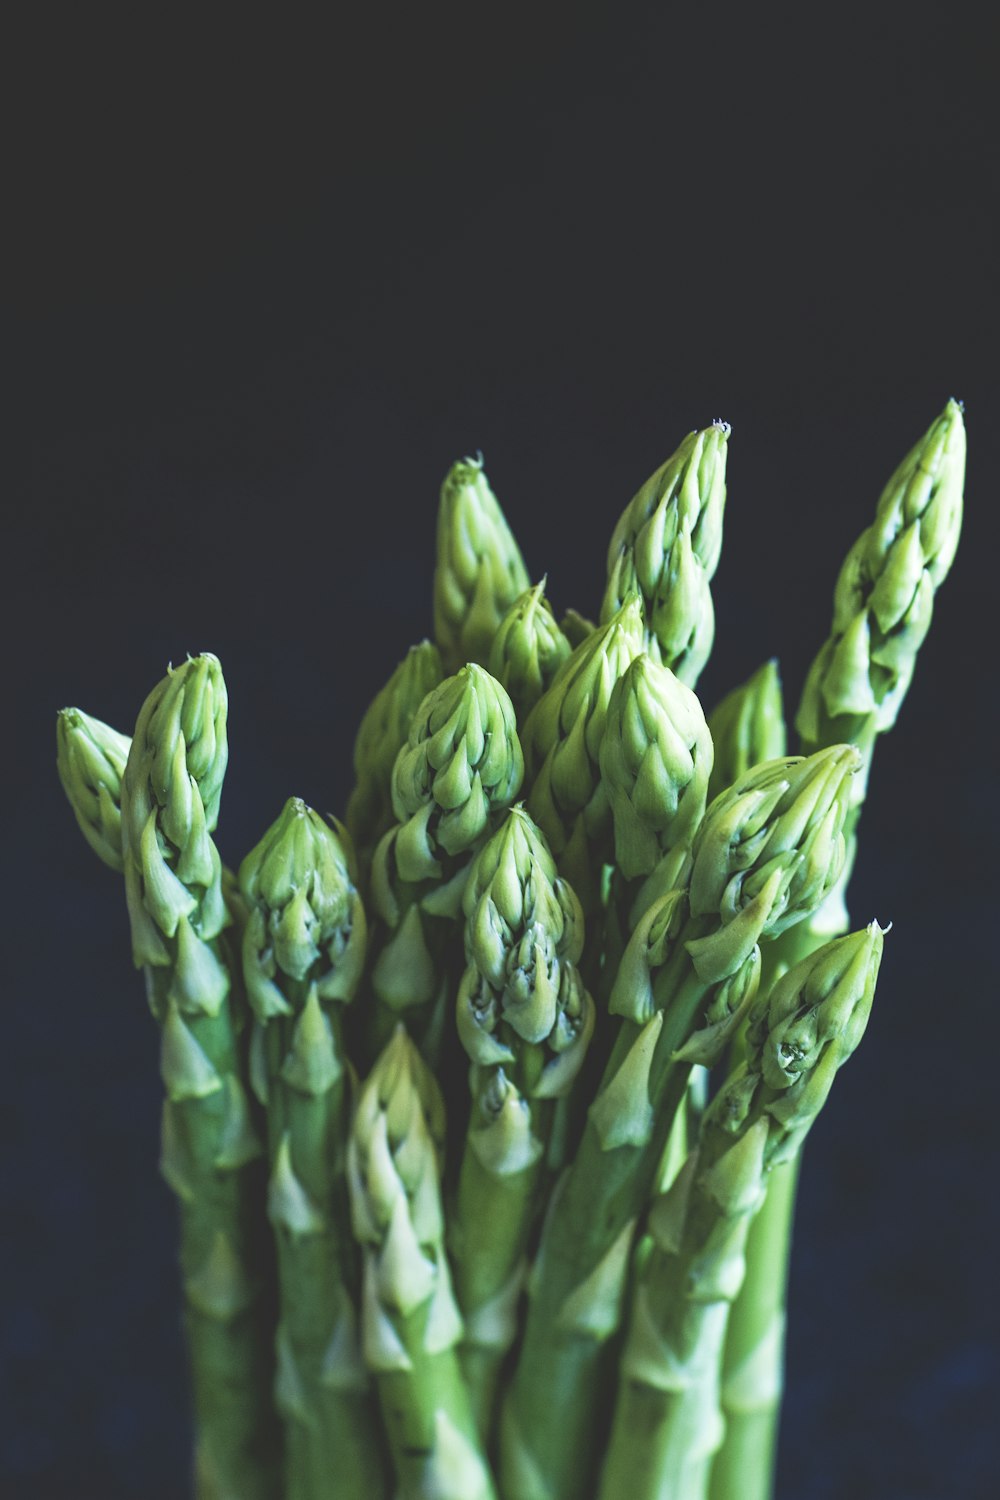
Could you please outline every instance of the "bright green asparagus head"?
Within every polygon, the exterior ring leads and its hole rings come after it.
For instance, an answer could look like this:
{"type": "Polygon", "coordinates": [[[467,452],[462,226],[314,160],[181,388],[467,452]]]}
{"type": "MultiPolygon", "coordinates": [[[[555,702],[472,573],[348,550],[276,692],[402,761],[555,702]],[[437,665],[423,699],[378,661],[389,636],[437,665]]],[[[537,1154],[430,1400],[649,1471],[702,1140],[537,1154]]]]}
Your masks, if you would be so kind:
{"type": "Polygon", "coordinates": [[[714,634],[714,614],[709,584],[719,560],[726,493],[725,472],[729,425],[717,421],[707,429],[689,434],[670,458],[649,478],[620,516],[608,551],[608,580],[601,612],[602,621],[610,619],[630,592],[639,589],[643,600],[647,652],[674,672],[686,685],[693,686],[710,653],[714,634]]]}
{"type": "Polygon", "coordinates": [[[238,881],[250,913],[244,934],[243,955],[247,993],[259,1019],[290,1012],[288,980],[314,986],[320,1000],[352,1000],[363,969],[366,945],[365,915],[356,885],[350,841],[341,825],[331,826],[300,799],[292,798],[255,848],[242,860],[238,881]]]}
{"type": "Polygon", "coordinates": [[[704,812],[713,759],[712,741],[698,698],[669,671],[643,652],[629,664],[611,692],[599,764],[613,814],[616,864],[628,880],[649,874],[673,847],[690,844],[704,812]]]}
{"type": "Polygon", "coordinates": [[[570,643],[559,627],[545,598],[543,580],[519,596],[503,616],[492,644],[488,663],[491,673],[507,690],[514,704],[519,722],[523,722],[571,652],[570,643]]]}
{"type": "Polygon", "coordinates": [[[465,886],[463,904],[466,921],[466,957],[494,984],[500,983],[509,952],[521,934],[536,924],[545,927],[560,958],[576,963],[582,951],[584,934],[582,909],[571,887],[560,877],[544,836],[520,803],[507,813],[504,821],[475,857],[465,886]]]}
{"type": "Polygon", "coordinates": [[[130,746],[129,738],[76,708],[64,708],[57,716],[57,768],[61,783],[82,832],[91,848],[106,865],[119,872],[123,869],[121,838],[121,785],[130,746]]]}
{"type": "Polygon", "coordinates": [[[800,1142],[825,1101],[836,1071],[857,1047],[868,1022],[883,950],[883,931],[876,922],[864,929],[826,943],[782,976],[752,1007],[747,1028],[746,1063],[718,1093],[706,1117],[714,1128],[732,1134],[742,1132],[756,1119],[766,1118],[770,1132],[764,1165],[772,1165],[800,1142]]]}
{"type": "Polygon", "coordinates": [[[863,532],[845,560],[836,586],[831,634],[811,667],[795,722],[805,748],[814,748],[843,738],[870,746],[874,737],[892,727],[911,679],[917,653],[930,624],[935,591],[949,570],[957,547],[962,519],[965,458],[965,433],[960,403],[952,400],[894,473],[879,500],[873,524],[863,532]]]}
{"type": "Polygon", "coordinates": [[[595,885],[594,868],[603,862],[604,845],[610,843],[610,810],[598,763],[612,689],[627,665],[642,649],[641,600],[633,593],[609,621],[586,638],[572,653],[532,712],[523,730],[530,787],[527,809],[543,831],[561,866],[589,910],[589,890],[595,885]],[[568,859],[563,859],[572,840],[574,847],[568,859]]]}
{"type": "Polygon", "coordinates": [[[407,1316],[436,1293],[448,1291],[443,1258],[443,1218],[439,1184],[443,1153],[444,1107],[440,1089],[401,1023],[360,1089],[348,1147],[347,1167],[354,1235],[371,1252],[364,1296],[364,1335],[366,1354],[374,1347],[384,1359],[388,1334],[381,1309],[387,1307],[407,1316]]]}
{"type": "Polygon", "coordinates": [[[138,716],[122,783],[122,852],[135,964],[170,972],[169,994],[161,993],[164,984],[151,985],[150,1000],[155,1012],[163,1017],[167,1001],[187,1013],[216,1014],[229,990],[229,976],[211,944],[230,920],[222,889],[221,862],[210,832],[215,827],[228,753],[226,735],[227,694],[218,658],[205,653],[171,670],[148,696],[138,716]]]}
{"type": "Polygon", "coordinates": [[[765,761],[785,757],[787,750],[780,675],[777,661],[773,658],[766,662],[748,679],[725,696],[707,718],[715,749],[715,758],[708,796],[712,799],[742,776],[753,766],[765,761]]]}
{"type": "Polygon", "coordinates": [[[580,1066],[594,1025],[594,1006],[574,967],[583,948],[583,914],[574,892],[559,875],[541,832],[520,806],[514,809],[474,861],[464,893],[466,955],[469,962],[460,987],[457,1012],[459,1036],[473,1061],[483,1067],[502,1066],[521,1093],[548,1098],[565,1091],[580,1066]]]}
{"type": "Polygon", "coordinates": [[[447,670],[455,671],[463,662],[474,661],[485,665],[500,621],[517,597],[529,586],[530,580],[516,542],[501,509],[487,481],[480,458],[457,461],[448,472],[441,489],[437,531],[437,559],[433,587],[435,632],[447,670]]]}
{"type": "Polygon", "coordinates": [[[760,938],[774,937],[815,910],[835,884],[843,866],[846,850],[844,827],[850,803],[850,782],[862,763],[856,747],[838,744],[808,757],[791,757],[764,763],[752,769],[710,805],[695,840],[689,892],[691,912],[696,917],[719,914],[721,930],[687,944],[697,970],[704,979],[731,973],[760,938]]]}
{"type": "Polygon", "coordinates": [[[370,704],[361,721],[354,746],[354,765],[356,784],[348,803],[346,821],[356,848],[373,847],[394,821],[391,796],[391,775],[396,756],[405,743],[413,717],[426,695],[442,681],[443,671],[439,650],[431,641],[425,640],[411,648],[370,704]]]}
{"type": "Polygon", "coordinates": [[[439,851],[452,856],[472,850],[494,825],[497,817],[516,798],[525,768],[512,703],[505,690],[481,667],[471,663],[441,683],[423,701],[410,726],[407,743],[398,754],[392,776],[393,807],[400,825],[395,850],[403,879],[417,880],[440,874],[439,851]]]}

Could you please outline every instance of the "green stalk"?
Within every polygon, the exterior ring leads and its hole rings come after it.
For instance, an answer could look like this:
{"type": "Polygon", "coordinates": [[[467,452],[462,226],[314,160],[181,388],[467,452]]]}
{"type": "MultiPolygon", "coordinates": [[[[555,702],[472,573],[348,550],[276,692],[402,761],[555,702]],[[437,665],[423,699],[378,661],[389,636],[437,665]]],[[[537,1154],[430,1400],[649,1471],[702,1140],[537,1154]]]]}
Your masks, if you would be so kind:
{"type": "Polygon", "coordinates": [[[439,1089],[401,1024],[360,1090],[348,1151],[348,1165],[354,1232],[364,1248],[364,1286],[362,1302],[362,1347],[366,1363],[375,1376],[401,1500],[496,1500],[496,1492],[480,1442],[455,1350],[463,1329],[449,1281],[439,1183],[443,1148],[444,1108],[439,1089]]]}
{"type": "Polygon", "coordinates": [[[541,832],[519,805],[475,858],[465,893],[467,967],[458,997],[458,1033],[471,1061],[472,1115],[464,1149],[450,1243],[455,1263],[457,1297],[467,1325],[460,1358],[481,1434],[490,1435],[499,1369],[517,1334],[517,1301],[524,1278],[530,1236],[535,1228],[547,1172],[545,1156],[552,1126],[554,1101],[565,1096],[577,1076],[593,1030],[594,1006],[575,969],[585,938],[582,912],[576,896],[559,875],[541,832]]]}
{"type": "Polygon", "coordinates": [[[223,894],[221,864],[210,834],[215,828],[227,756],[225,687],[217,659],[204,654],[171,671],[146,700],[137,722],[122,785],[122,852],[135,962],[146,970],[148,1002],[162,1029],[161,1071],[166,1092],[161,1170],[180,1200],[182,1278],[195,1404],[197,1493],[204,1500],[269,1500],[279,1494],[278,1459],[280,1449],[271,1395],[273,1334],[263,1293],[268,1250],[260,1230],[263,1206],[258,1160],[261,1154],[242,1080],[241,1016],[234,1011],[221,934],[230,920],[223,894]]]}
{"type": "Polygon", "coordinates": [[[279,1300],[277,1400],[286,1429],[286,1500],[325,1500],[334,1493],[343,1500],[376,1500],[387,1492],[380,1458],[381,1434],[356,1338],[361,1269],[349,1222],[345,1168],[349,1102],[339,1006],[354,999],[364,962],[366,928],[345,831],[332,829],[299,799],[293,799],[240,867],[240,886],[250,912],[242,947],[246,985],[262,1034],[271,1174],[268,1209],[277,1240],[279,1300]]]}
{"type": "Polygon", "coordinates": [[[749,1024],[748,1061],[731,1075],[703,1118],[698,1148],[649,1219],[655,1246],[640,1271],[622,1363],[614,1418],[599,1491],[599,1500],[706,1500],[712,1458],[723,1436],[718,1376],[729,1307],[743,1280],[746,1233],[761,1202],[768,1171],[795,1154],[828,1095],[835,1073],[858,1044],[868,1020],[882,951],[882,931],[873,923],[867,930],[830,943],[788,973],[769,996],[754,1004],[749,1024]]]}
{"type": "MultiPolygon", "coordinates": [[[[963,507],[965,436],[961,405],[952,400],[894,472],[878,501],[875,518],[848,553],[836,585],[831,633],[810,668],[795,722],[807,754],[844,737],[859,746],[863,759],[862,774],[855,779],[846,827],[847,853],[840,881],[815,915],[773,946],[770,970],[776,977],[849,925],[845,894],[857,849],[857,832],[875,741],[894,724],[914,671],[917,653],[930,625],[935,591],[948,573],[958,545],[963,507]]],[[[781,1178],[781,1192],[769,1192],[750,1237],[746,1283],[733,1309],[725,1356],[726,1438],[714,1467],[711,1500],[767,1500],[771,1493],[783,1377],[784,1276],[771,1268],[788,1262],[798,1165],[781,1178]],[[759,1455],[758,1468],[745,1468],[743,1454],[759,1455]],[[765,1341],[760,1330],[766,1320],[771,1330],[765,1341]],[[777,1299],[780,1315],[770,1310],[777,1299]]]]}
{"type": "Polygon", "coordinates": [[[554,1196],[531,1279],[526,1333],[503,1412],[501,1474],[507,1500],[567,1500],[582,1493],[602,1429],[598,1408],[608,1342],[619,1326],[625,1279],[637,1222],[652,1192],[674,1114],[684,1097],[692,1063],[710,1064],[721,1054],[755,994],[760,962],[758,942],[791,926],[820,902],[838,875],[843,858],[847,784],[857,765],[857,753],[845,745],[806,760],[792,758],[755,768],[710,807],[695,840],[689,892],[674,890],[650,907],[627,947],[611,997],[611,1010],[624,1018],[574,1160],[554,1196]]]}

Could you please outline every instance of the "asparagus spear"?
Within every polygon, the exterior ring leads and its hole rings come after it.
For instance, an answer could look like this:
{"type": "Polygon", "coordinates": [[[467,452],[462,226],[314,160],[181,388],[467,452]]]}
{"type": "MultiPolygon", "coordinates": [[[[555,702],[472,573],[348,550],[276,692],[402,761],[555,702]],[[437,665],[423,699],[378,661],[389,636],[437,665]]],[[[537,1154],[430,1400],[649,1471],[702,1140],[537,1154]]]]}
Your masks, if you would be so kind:
{"type": "Polygon", "coordinates": [[[399,822],[383,837],[372,860],[371,903],[382,924],[374,932],[371,986],[376,1000],[370,1027],[371,1050],[376,1053],[404,1014],[427,1056],[439,1057],[449,983],[457,978],[450,963],[449,944],[461,915],[462,893],[472,855],[489,834],[520,788],[524,765],[511,703],[505,691],[483,668],[470,663],[427,695],[411,725],[408,741],[396,758],[392,784],[393,804],[399,822]]]}
{"type": "MultiPolygon", "coordinates": [[[[781,684],[777,661],[772,658],[723,698],[707,719],[715,749],[715,759],[709,786],[709,797],[714,798],[759,762],[785,756],[786,741],[781,684]]],[[[850,738],[838,736],[832,743],[850,738]]]]}
{"type": "Polygon", "coordinates": [[[91,848],[108,867],[120,873],[123,869],[121,846],[121,784],[131,742],[129,738],[76,708],[64,708],[57,717],[57,767],[62,785],[81,830],[91,848]]]}
{"type": "Polygon", "coordinates": [[[499,1367],[516,1334],[516,1305],[524,1277],[529,1236],[535,1227],[555,1100],[565,1095],[578,1073],[594,1024],[594,1006],[575,969],[583,946],[583,915],[577,898],[558,872],[541,832],[519,804],[475,858],[464,897],[467,966],[458,994],[458,1030],[471,1061],[470,1080],[474,1103],[463,1156],[450,1243],[455,1263],[457,1298],[467,1325],[460,1358],[481,1433],[489,1433],[499,1367]]]}
{"type": "Polygon", "coordinates": [[[510,694],[519,724],[523,721],[547,688],[572,649],[569,641],[557,624],[544,594],[545,579],[519,595],[500,622],[490,650],[488,665],[491,673],[510,694]]]}
{"type": "Polygon", "coordinates": [[[227,759],[225,686],[217,658],[205,653],[168,672],[140,709],[122,784],[122,854],[135,962],[145,969],[149,1004],[162,1029],[161,1070],[167,1096],[164,1110],[162,1171],[181,1202],[181,1263],[196,1411],[198,1492],[203,1500],[252,1500],[278,1496],[279,1446],[271,1395],[273,1327],[268,1327],[262,1292],[267,1247],[258,1226],[263,1200],[256,1162],[261,1153],[243,1086],[239,1034],[242,1019],[231,1006],[231,981],[221,941],[229,916],[223,893],[219,855],[212,839],[227,759]]]}
{"type": "Polygon", "coordinates": [[[726,492],[725,474],[729,424],[717,422],[707,429],[689,434],[670,458],[642,486],[622,514],[614,530],[608,552],[607,581],[600,620],[611,620],[631,592],[638,590],[642,595],[645,631],[644,649],[692,688],[711,651],[714,634],[714,613],[709,585],[719,559],[726,492]]]}
{"type": "Polygon", "coordinates": [[[695,841],[689,890],[670,891],[647,911],[628,944],[611,997],[611,1010],[624,1018],[573,1164],[560,1185],[543,1229],[539,1257],[532,1272],[526,1333],[505,1406],[502,1436],[502,1481],[509,1500],[558,1500],[579,1494],[601,1429],[597,1408],[605,1345],[618,1326],[625,1275],[637,1218],[652,1188],[676,1107],[684,1094],[692,1062],[708,1064],[721,1053],[755,993],[760,961],[758,942],[791,926],[819,904],[837,877],[843,860],[848,784],[860,760],[854,748],[841,745],[806,759],[790,757],[754,768],[710,806],[695,841]]]}
{"type": "MultiPolygon", "coordinates": [[[[930,624],[934,593],[948,572],[959,541],[966,444],[961,406],[952,400],[891,476],[878,502],[875,518],[847,555],[837,583],[831,632],[810,668],[795,722],[804,750],[814,750],[839,737],[850,737],[861,749],[864,769],[854,782],[846,829],[847,855],[841,878],[822,907],[806,922],[775,945],[771,967],[777,975],[849,925],[844,895],[856,852],[856,834],[875,742],[895,721],[913,673],[917,653],[930,624]]],[[[723,1403],[726,1414],[726,1437],[712,1467],[711,1500],[766,1500],[771,1493],[783,1375],[785,1289],[799,1162],[795,1155],[772,1174],[764,1204],[751,1227],[747,1248],[747,1275],[730,1317],[724,1356],[723,1403]]]]}
{"type": "Polygon", "coordinates": [[[425,695],[441,682],[443,675],[440,653],[432,642],[425,640],[411,648],[366,710],[356,736],[354,750],[355,786],[347,803],[346,820],[361,870],[367,872],[375,846],[395,822],[391,794],[391,775],[396,756],[405,743],[411,722],[425,695]]]}
{"type": "Polygon", "coordinates": [[[354,1232],[364,1248],[362,1343],[365,1361],[375,1375],[402,1500],[495,1500],[496,1493],[480,1445],[455,1349],[463,1328],[449,1281],[439,1183],[443,1147],[444,1105],[436,1084],[401,1023],[360,1091],[348,1149],[348,1168],[354,1232]]]}
{"type": "Polygon", "coordinates": [[[437,558],[433,588],[435,634],[447,672],[454,672],[465,662],[487,663],[492,642],[504,613],[531,583],[518,547],[484,472],[481,457],[455,462],[442,484],[437,525],[437,558]]]}
{"type": "Polygon", "coordinates": [[[633,593],[606,624],[588,635],[561,666],[546,693],[540,698],[522,728],[529,792],[526,809],[545,834],[560,870],[579,897],[587,916],[599,908],[601,869],[611,848],[611,814],[599,767],[599,755],[611,692],[617,679],[641,648],[641,602],[633,593]]]}
{"type": "Polygon", "coordinates": [[[649,1219],[656,1246],[644,1264],[637,1287],[621,1367],[615,1414],[599,1492],[600,1500],[705,1500],[712,1456],[721,1439],[723,1422],[719,1404],[719,1364],[729,1306],[743,1279],[746,1231],[763,1198],[767,1174],[774,1165],[794,1155],[828,1095],[836,1071],[858,1044],[867,1023],[882,951],[882,931],[874,923],[865,930],[828,943],[785,975],[751,1012],[746,1063],[738,1067],[710,1105],[703,1120],[698,1149],[649,1219]]]}
{"type": "Polygon", "coordinates": [[[290,799],[273,825],[240,865],[239,884],[250,911],[243,943],[244,974],[250,1001],[263,1032],[270,1166],[269,1214],[277,1237],[280,1316],[277,1334],[278,1378],[276,1393],[286,1430],[286,1500],[369,1500],[385,1494],[377,1413],[366,1397],[367,1379],[357,1343],[357,1307],[360,1289],[356,1246],[350,1232],[344,1167],[349,1099],[339,1005],[352,1001],[360,981],[366,944],[365,919],[343,830],[332,828],[299,799],[290,799]]]}

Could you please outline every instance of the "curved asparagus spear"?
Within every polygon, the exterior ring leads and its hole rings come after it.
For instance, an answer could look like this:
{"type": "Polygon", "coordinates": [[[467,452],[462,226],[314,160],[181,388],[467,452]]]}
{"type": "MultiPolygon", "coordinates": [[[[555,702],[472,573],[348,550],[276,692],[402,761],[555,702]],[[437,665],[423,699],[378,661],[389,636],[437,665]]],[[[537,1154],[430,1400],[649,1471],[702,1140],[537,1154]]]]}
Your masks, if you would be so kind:
{"type": "Polygon", "coordinates": [[[220,940],[229,918],[223,893],[219,855],[212,839],[227,759],[225,686],[217,658],[204,654],[171,671],[148,697],[138,717],[122,785],[122,852],[135,962],[146,970],[149,1004],[162,1029],[161,1070],[167,1096],[164,1112],[162,1172],[180,1200],[181,1263],[196,1412],[198,1493],[205,1500],[244,1500],[278,1495],[278,1441],[271,1395],[273,1327],[263,1327],[262,1276],[267,1246],[259,1228],[263,1205],[255,1162],[262,1152],[251,1126],[238,1043],[239,1018],[230,1004],[231,981],[220,940]]]}
{"type": "Polygon", "coordinates": [[[651,1191],[675,1110],[684,1094],[692,1062],[712,1063],[724,1048],[755,993],[760,963],[758,943],[799,921],[821,901],[840,872],[849,780],[859,764],[856,750],[843,745],[806,759],[790,758],[757,767],[709,807],[695,842],[689,891],[670,891],[647,911],[625,951],[611,999],[611,1010],[624,1018],[575,1158],[559,1188],[545,1225],[531,1281],[526,1335],[505,1404],[502,1437],[503,1488],[511,1500],[578,1496],[601,1429],[596,1410],[606,1343],[619,1324],[625,1273],[637,1219],[651,1191]]]}
{"type": "Polygon", "coordinates": [[[370,704],[361,721],[354,744],[355,785],[347,804],[346,820],[360,868],[367,871],[375,846],[395,822],[391,793],[391,775],[396,756],[406,741],[411,722],[426,694],[440,683],[444,675],[439,651],[432,642],[424,640],[411,648],[370,704]]]}
{"type": "Polygon", "coordinates": [[[451,1240],[459,1305],[467,1324],[460,1357],[481,1432],[489,1432],[500,1363],[516,1337],[515,1310],[524,1275],[529,1237],[536,1224],[554,1101],[565,1095],[577,1075],[593,1029],[595,1007],[575,968],[583,946],[583,917],[578,900],[559,874],[542,834],[519,805],[475,858],[464,897],[467,966],[458,995],[458,1032],[473,1065],[470,1071],[473,1109],[463,1155],[451,1240]]]}
{"type": "Polygon", "coordinates": [[[587,916],[600,905],[600,874],[611,848],[611,814],[599,767],[599,755],[612,688],[627,665],[641,651],[642,631],[641,604],[638,595],[632,595],[607,623],[587,636],[560,668],[546,693],[538,701],[523,728],[528,812],[544,833],[561,872],[579,897],[587,916]]]}
{"type": "Polygon", "coordinates": [[[505,690],[482,668],[470,663],[427,695],[412,723],[407,742],[396,758],[392,782],[393,802],[398,821],[376,847],[371,876],[372,906],[382,925],[373,932],[375,956],[370,978],[375,1001],[370,1030],[371,1051],[376,1051],[393,1032],[397,1020],[404,1016],[427,1056],[439,1057],[449,984],[457,979],[447,946],[461,915],[461,898],[471,858],[520,789],[524,763],[516,731],[513,707],[505,690]]]}
{"type": "Polygon", "coordinates": [[[349,1104],[339,1005],[352,1001],[361,976],[366,944],[365,914],[354,881],[350,851],[340,834],[298,799],[290,799],[274,824],[240,865],[240,887],[249,909],[243,944],[244,973],[250,1001],[263,1032],[270,1162],[269,1214],[277,1238],[279,1299],[277,1399],[286,1427],[286,1500],[370,1500],[385,1494],[377,1414],[369,1399],[356,1333],[360,1278],[356,1246],[351,1235],[344,1168],[349,1104]]]}
{"type": "Polygon", "coordinates": [[[548,687],[572,649],[570,643],[556,622],[544,594],[545,579],[520,594],[501,619],[491,646],[488,662],[490,672],[508,692],[514,705],[518,723],[522,722],[548,687]]]}
{"type": "Polygon", "coordinates": [[[487,663],[491,645],[504,613],[531,583],[519,549],[487,480],[481,458],[456,461],[442,484],[437,525],[437,558],[433,588],[435,634],[447,672],[454,671],[465,662],[487,663]]]}
{"type": "MultiPolygon", "coordinates": [[[[849,551],[837,583],[831,632],[810,669],[795,722],[804,749],[813,749],[847,735],[862,749],[863,773],[855,779],[846,830],[847,854],[841,880],[811,919],[777,943],[770,957],[772,973],[779,974],[849,924],[844,895],[856,853],[856,832],[876,738],[893,725],[913,674],[917,653],[930,623],[934,593],[948,572],[958,544],[963,508],[965,437],[961,406],[952,400],[891,476],[877,504],[875,520],[849,551]]],[[[783,1307],[799,1160],[793,1158],[772,1173],[764,1205],[751,1226],[747,1248],[747,1275],[729,1320],[724,1359],[723,1403],[726,1414],[726,1437],[712,1467],[711,1500],[766,1500],[771,1493],[783,1374],[783,1307]]]]}
{"type": "Polygon", "coordinates": [[[714,613],[709,585],[719,559],[726,492],[725,474],[729,424],[717,422],[707,429],[690,433],[670,458],[645,482],[621,515],[610,541],[607,565],[608,579],[600,617],[604,623],[614,616],[630,593],[639,589],[643,600],[645,631],[644,649],[692,688],[711,651],[714,634],[714,613]]]}
{"type": "Polygon", "coordinates": [[[401,1024],[360,1091],[348,1149],[348,1168],[354,1231],[364,1250],[362,1344],[365,1361],[375,1375],[402,1500],[495,1500],[496,1493],[482,1452],[455,1351],[463,1327],[449,1282],[439,1184],[445,1113],[439,1089],[401,1024]]]}
{"type": "Polygon", "coordinates": [[[719,1366],[729,1306],[743,1279],[746,1231],[763,1198],[769,1169],[794,1154],[826,1099],[835,1073],[858,1044],[868,1020],[882,951],[882,931],[874,923],[865,930],[831,942],[789,972],[750,1012],[747,1062],[736,1069],[710,1105],[702,1122],[698,1149],[649,1218],[655,1243],[638,1280],[621,1368],[615,1414],[599,1492],[600,1500],[705,1500],[712,1456],[721,1439],[723,1422],[719,1404],[719,1366]]]}

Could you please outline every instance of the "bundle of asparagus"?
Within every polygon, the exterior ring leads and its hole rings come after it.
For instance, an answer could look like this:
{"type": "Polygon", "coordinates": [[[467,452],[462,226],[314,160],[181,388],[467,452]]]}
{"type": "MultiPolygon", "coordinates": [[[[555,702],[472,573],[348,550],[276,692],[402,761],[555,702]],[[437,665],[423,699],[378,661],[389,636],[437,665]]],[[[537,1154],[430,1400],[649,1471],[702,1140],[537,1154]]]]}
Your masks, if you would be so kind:
{"type": "Polygon", "coordinates": [[[526,567],[478,459],[454,464],[442,487],[433,596],[436,641],[414,645],[373,701],[359,728],[345,826],[292,798],[234,875],[213,842],[227,757],[225,685],[217,658],[205,653],[169,670],[140,710],[132,740],[75,708],[58,715],[58,773],[83,833],[103,863],[124,874],[134,951],[161,1036],[162,1174],[180,1202],[181,1280],[196,1420],[195,1491],[200,1500],[515,1500],[764,1500],[771,1492],[782,1373],[783,1301],[801,1142],[867,1024],[884,943],[875,921],[850,932],[845,899],[875,740],[894,723],[960,533],[964,463],[963,413],[952,400],[892,476],[837,580],[832,627],[809,673],[795,721],[801,753],[788,755],[778,665],[770,660],[706,716],[693,689],[713,643],[711,581],[721,550],[728,426],[692,433],[627,505],[613,533],[598,624],[570,610],[560,623],[526,567]]]}

